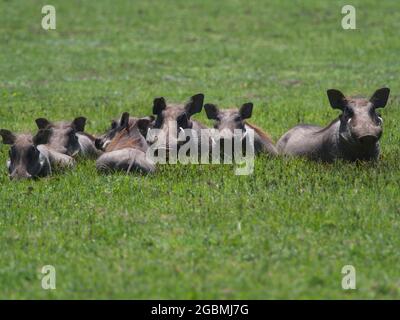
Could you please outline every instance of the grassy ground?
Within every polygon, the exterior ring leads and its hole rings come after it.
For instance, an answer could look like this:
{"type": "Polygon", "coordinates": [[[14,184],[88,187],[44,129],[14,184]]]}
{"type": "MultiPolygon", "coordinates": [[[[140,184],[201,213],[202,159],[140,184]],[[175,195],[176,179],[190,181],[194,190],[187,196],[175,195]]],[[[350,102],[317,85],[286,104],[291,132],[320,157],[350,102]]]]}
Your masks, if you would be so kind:
{"type": "MultiPolygon", "coordinates": [[[[193,94],[203,91],[207,101],[226,107],[249,101],[254,102],[253,122],[267,130],[276,140],[288,129],[299,122],[326,124],[339,113],[330,108],[325,92],[329,88],[338,88],[349,94],[371,95],[375,89],[388,85],[393,90],[390,102],[382,112],[385,123],[380,164],[351,164],[339,162],[329,165],[311,163],[303,160],[257,159],[254,175],[237,177],[230,166],[164,166],[152,177],[97,174],[92,161],[81,162],[76,169],[41,181],[16,183],[8,180],[5,164],[0,169],[0,298],[340,298],[400,298],[399,177],[400,110],[399,101],[400,2],[394,1],[351,1],[357,10],[357,30],[347,32],[341,28],[341,8],[347,1],[187,1],[51,1],[57,11],[57,30],[46,31],[41,28],[41,7],[50,1],[31,1],[0,1],[2,16],[0,23],[0,127],[18,131],[34,131],[34,118],[69,119],[81,115],[89,117],[87,132],[102,133],[112,119],[125,110],[137,116],[150,114],[152,98],[163,95],[171,101],[183,101],[193,94]],[[345,291],[341,289],[341,267],[347,264],[355,266],[357,273],[357,290],[345,291]],[[57,273],[57,290],[41,290],[41,266],[55,265],[57,273]]],[[[0,164],[7,160],[8,146],[0,145],[0,164]]],[[[203,114],[195,117],[210,124],[203,114]]]]}

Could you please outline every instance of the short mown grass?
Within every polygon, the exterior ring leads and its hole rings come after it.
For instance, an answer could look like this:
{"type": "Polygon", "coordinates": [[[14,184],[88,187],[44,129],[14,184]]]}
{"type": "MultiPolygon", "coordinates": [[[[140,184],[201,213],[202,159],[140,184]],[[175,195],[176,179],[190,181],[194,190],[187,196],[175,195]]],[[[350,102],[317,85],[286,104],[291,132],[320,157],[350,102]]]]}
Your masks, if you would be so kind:
{"type": "MultiPolygon", "coordinates": [[[[87,132],[102,133],[113,119],[125,110],[137,116],[150,114],[153,97],[161,96],[178,103],[201,91],[209,102],[228,108],[251,100],[255,106],[252,121],[269,132],[275,141],[287,130],[299,122],[327,124],[339,113],[330,108],[325,91],[329,88],[337,88],[348,94],[371,95],[378,87],[389,86],[392,92],[389,104],[382,112],[384,123],[381,158],[378,164],[336,162],[332,164],[313,163],[302,159],[256,159],[254,175],[235,177],[232,166],[182,165],[159,166],[154,176],[99,175],[92,161],[81,161],[75,169],[39,181],[9,182],[5,165],[0,166],[0,299],[56,298],[133,298],[138,299],[173,298],[253,298],[257,299],[326,298],[343,299],[400,297],[400,237],[399,168],[400,118],[399,101],[400,3],[393,1],[353,0],[357,13],[357,30],[343,30],[341,8],[347,1],[254,1],[187,1],[19,1],[0,1],[2,16],[0,23],[0,127],[19,132],[35,130],[34,118],[47,117],[52,120],[69,119],[82,115],[88,118],[87,132]],[[46,31],[41,28],[41,7],[52,3],[57,9],[57,30],[46,31]],[[41,288],[41,268],[45,265],[56,266],[57,290],[46,291],[41,288]],[[357,270],[357,290],[342,290],[342,266],[352,264],[357,270]]],[[[0,163],[5,164],[9,147],[0,143],[0,163]]],[[[194,118],[211,125],[204,113],[194,118]]]]}

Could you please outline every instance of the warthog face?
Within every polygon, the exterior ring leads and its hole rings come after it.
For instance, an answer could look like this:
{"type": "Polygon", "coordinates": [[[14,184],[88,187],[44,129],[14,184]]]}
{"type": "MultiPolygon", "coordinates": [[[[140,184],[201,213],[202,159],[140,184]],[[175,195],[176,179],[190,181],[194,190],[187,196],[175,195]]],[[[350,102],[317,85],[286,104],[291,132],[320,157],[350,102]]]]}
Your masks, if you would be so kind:
{"type": "Polygon", "coordinates": [[[385,107],[387,103],[390,91],[388,88],[381,88],[375,92],[369,100],[361,98],[347,98],[338,90],[332,89],[327,91],[328,97],[332,108],[339,109],[343,112],[340,116],[340,127],[339,132],[340,138],[349,143],[358,145],[366,148],[376,143],[380,138],[382,134],[382,127],[383,121],[380,115],[376,111],[376,109],[385,107]]]}
{"type": "Polygon", "coordinates": [[[72,156],[76,155],[80,150],[80,145],[76,133],[80,132],[84,132],[86,122],[86,118],[82,117],[78,117],[71,122],[61,122],[53,123],[48,120],[44,118],[40,118],[35,120],[37,125],[39,129],[49,129],[51,133],[49,141],[48,146],[54,150],[60,153],[72,156]]]}
{"type": "Polygon", "coordinates": [[[224,109],[222,110],[218,109],[216,105],[210,104],[205,104],[204,106],[208,119],[216,120],[214,128],[219,130],[221,139],[232,139],[233,137],[234,130],[245,130],[245,119],[250,118],[252,114],[253,104],[251,103],[244,103],[240,109],[224,109]]]}
{"type": "Polygon", "coordinates": [[[238,109],[218,109],[216,105],[210,104],[205,104],[204,108],[205,108],[208,119],[216,120],[214,128],[219,130],[218,136],[217,138],[220,144],[221,151],[224,151],[224,144],[232,145],[234,137],[234,130],[241,130],[245,133],[245,119],[250,118],[252,114],[253,104],[251,103],[245,103],[238,109]]]}
{"type": "Polygon", "coordinates": [[[165,100],[163,97],[154,99],[153,104],[153,114],[157,116],[154,125],[154,129],[158,129],[162,132],[158,135],[152,134],[147,137],[147,141],[151,144],[158,142],[157,148],[169,150],[178,149],[185,141],[178,142],[178,134],[183,129],[189,129],[193,128],[193,122],[190,118],[195,114],[201,112],[203,106],[204,96],[203,94],[198,94],[191,97],[188,103],[184,105],[167,105],[165,100]],[[159,143],[159,141],[166,141],[166,143],[159,143]]]}
{"type": "Polygon", "coordinates": [[[28,134],[21,134],[17,135],[8,130],[2,129],[1,128],[0,133],[3,139],[3,143],[11,145],[9,153],[9,159],[7,163],[10,179],[24,179],[33,178],[39,176],[44,164],[44,158],[37,146],[48,142],[51,133],[49,129],[39,130],[38,133],[33,137],[28,134]]]}
{"type": "Polygon", "coordinates": [[[114,120],[111,121],[111,125],[107,132],[100,137],[96,138],[95,143],[96,148],[103,151],[107,151],[110,144],[116,140],[122,138],[122,133],[133,136],[134,135],[140,136],[146,145],[145,138],[148,130],[153,126],[154,121],[154,117],[152,116],[140,118],[130,117],[129,113],[125,112],[118,121],[114,120]],[[131,128],[136,128],[132,131],[131,128]]]}

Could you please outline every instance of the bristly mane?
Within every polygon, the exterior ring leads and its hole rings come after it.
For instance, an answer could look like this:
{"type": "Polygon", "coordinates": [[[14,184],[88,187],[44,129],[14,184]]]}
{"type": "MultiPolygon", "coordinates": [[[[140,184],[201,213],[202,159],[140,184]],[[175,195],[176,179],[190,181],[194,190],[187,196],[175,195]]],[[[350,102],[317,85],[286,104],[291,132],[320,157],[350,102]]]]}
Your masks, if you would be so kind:
{"type": "Polygon", "coordinates": [[[106,148],[105,152],[109,152],[126,148],[135,148],[140,147],[140,137],[134,137],[132,136],[130,131],[138,129],[133,126],[128,129],[124,129],[115,135],[115,136],[110,143],[106,148]]]}
{"type": "Polygon", "coordinates": [[[257,126],[253,124],[251,124],[245,121],[244,123],[254,130],[260,137],[264,139],[273,144],[274,143],[272,139],[267,133],[257,126]]]}
{"type": "Polygon", "coordinates": [[[339,117],[335,119],[329,124],[329,125],[315,132],[314,133],[314,134],[318,134],[326,131],[332,127],[336,122],[340,120],[339,117]]]}
{"type": "Polygon", "coordinates": [[[87,137],[88,138],[92,141],[94,142],[96,139],[96,137],[88,133],[84,132],[79,132],[79,134],[80,134],[87,137]]]}

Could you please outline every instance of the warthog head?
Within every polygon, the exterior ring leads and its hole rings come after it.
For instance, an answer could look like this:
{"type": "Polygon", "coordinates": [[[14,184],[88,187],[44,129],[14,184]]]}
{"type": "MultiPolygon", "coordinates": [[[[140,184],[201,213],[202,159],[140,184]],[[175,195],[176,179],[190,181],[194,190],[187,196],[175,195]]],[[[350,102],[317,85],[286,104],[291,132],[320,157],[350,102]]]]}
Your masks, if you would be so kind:
{"type": "Polygon", "coordinates": [[[378,142],[382,134],[382,127],[383,121],[379,113],[376,112],[376,109],[385,107],[387,103],[390,91],[389,88],[381,88],[376,91],[369,100],[362,98],[347,98],[338,90],[333,89],[326,91],[332,108],[339,109],[343,112],[339,117],[340,121],[340,128],[339,130],[340,138],[351,144],[355,144],[366,148],[378,142]]]}
{"type": "Polygon", "coordinates": [[[56,151],[66,155],[73,156],[77,154],[80,150],[80,145],[76,133],[80,132],[84,132],[86,121],[86,117],[79,117],[70,122],[57,122],[53,123],[48,120],[44,118],[39,118],[35,120],[37,125],[39,129],[49,129],[51,133],[50,138],[48,144],[49,147],[56,151]]]}
{"type": "Polygon", "coordinates": [[[195,114],[201,112],[203,106],[204,96],[203,94],[196,94],[190,98],[189,102],[184,105],[167,105],[165,99],[162,97],[154,99],[153,104],[153,114],[157,116],[154,125],[154,129],[162,130],[160,135],[152,134],[147,137],[150,144],[159,143],[156,148],[169,150],[174,149],[178,149],[181,144],[185,143],[185,141],[178,142],[178,134],[183,129],[191,129],[193,126],[193,122],[190,118],[195,114]],[[165,141],[165,144],[159,141],[165,141]]]}
{"type": "Polygon", "coordinates": [[[2,129],[1,128],[0,133],[4,142],[2,143],[11,145],[9,153],[9,160],[7,161],[7,165],[10,179],[24,179],[33,178],[39,176],[44,164],[44,160],[38,148],[39,145],[48,143],[51,132],[47,129],[41,130],[33,137],[29,134],[15,134],[8,130],[2,129]]]}
{"type": "Polygon", "coordinates": [[[204,106],[208,119],[215,120],[214,128],[219,130],[219,135],[218,137],[221,148],[222,151],[225,143],[228,141],[231,143],[234,138],[234,130],[240,130],[245,131],[245,120],[251,117],[252,114],[253,104],[249,102],[244,104],[238,109],[218,109],[216,105],[212,104],[205,104],[204,106]]]}
{"type": "Polygon", "coordinates": [[[121,146],[132,147],[136,146],[137,148],[142,150],[147,148],[147,143],[145,139],[148,130],[152,125],[154,121],[154,117],[152,116],[140,118],[130,117],[129,113],[125,112],[118,121],[112,119],[111,125],[107,132],[95,140],[95,145],[97,149],[108,152],[123,147],[121,146]],[[132,141],[137,144],[133,146],[132,141]]]}

